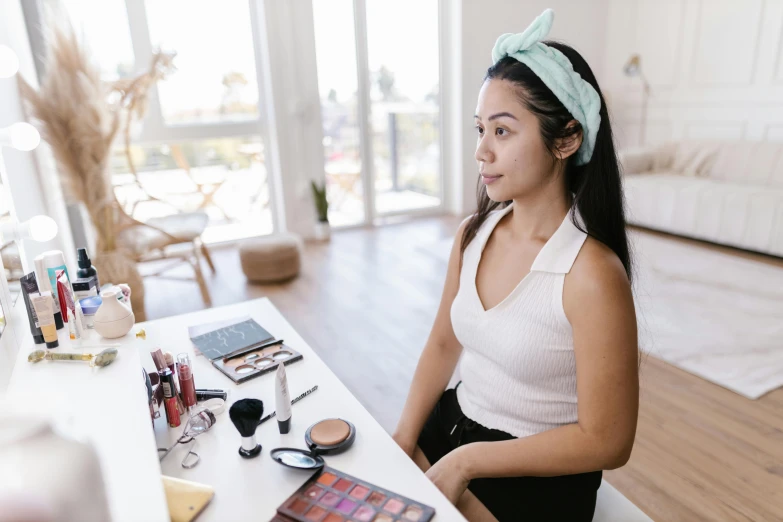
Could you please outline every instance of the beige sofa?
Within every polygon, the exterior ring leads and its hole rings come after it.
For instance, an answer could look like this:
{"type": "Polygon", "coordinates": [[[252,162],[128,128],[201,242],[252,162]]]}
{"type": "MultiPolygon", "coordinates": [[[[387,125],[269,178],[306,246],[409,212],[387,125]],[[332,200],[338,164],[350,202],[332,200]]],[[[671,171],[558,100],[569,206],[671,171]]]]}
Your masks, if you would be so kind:
{"type": "Polygon", "coordinates": [[[654,148],[626,150],[619,154],[624,173],[624,188],[627,204],[629,223],[653,229],[778,256],[783,256],[783,143],[759,142],[682,142],[663,145],[654,148]]]}

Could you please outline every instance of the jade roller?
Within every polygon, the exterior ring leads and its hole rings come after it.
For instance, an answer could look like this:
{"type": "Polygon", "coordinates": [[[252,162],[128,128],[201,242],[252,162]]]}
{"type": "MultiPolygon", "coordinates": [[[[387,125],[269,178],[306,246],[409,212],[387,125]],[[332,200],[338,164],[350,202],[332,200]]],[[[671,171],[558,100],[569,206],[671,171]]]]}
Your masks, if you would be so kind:
{"type": "Polygon", "coordinates": [[[37,350],[31,353],[28,357],[29,362],[35,363],[46,360],[89,361],[91,367],[97,366],[104,367],[112,363],[116,358],[118,354],[117,348],[108,348],[96,354],[58,353],[47,352],[42,350],[37,350]]]}

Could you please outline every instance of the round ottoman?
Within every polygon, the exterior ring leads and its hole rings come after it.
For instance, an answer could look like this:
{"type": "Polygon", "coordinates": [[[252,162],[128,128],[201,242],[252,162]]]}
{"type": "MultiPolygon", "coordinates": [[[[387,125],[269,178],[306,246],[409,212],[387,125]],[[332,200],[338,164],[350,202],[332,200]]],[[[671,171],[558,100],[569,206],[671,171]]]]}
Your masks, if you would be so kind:
{"type": "Polygon", "coordinates": [[[288,280],[297,276],[300,270],[301,262],[301,241],[298,236],[290,234],[280,234],[270,236],[250,239],[243,241],[240,245],[239,250],[242,269],[248,280],[257,283],[274,283],[288,280]]]}

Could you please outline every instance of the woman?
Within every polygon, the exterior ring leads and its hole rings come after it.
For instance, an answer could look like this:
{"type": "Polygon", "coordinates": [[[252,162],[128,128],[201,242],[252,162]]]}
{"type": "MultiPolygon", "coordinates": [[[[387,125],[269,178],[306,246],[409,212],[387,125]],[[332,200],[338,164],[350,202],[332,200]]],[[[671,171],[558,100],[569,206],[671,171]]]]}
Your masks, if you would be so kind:
{"type": "Polygon", "coordinates": [[[471,520],[591,521],[603,470],[623,466],[629,458],[635,434],[638,408],[638,366],[636,322],[631,287],[631,262],[625,227],[620,174],[607,112],[592,70],[574,49],[559,43],[539,41],[548,33],[554,14],[548,9],[522,34],[501,36],[493,51],[494,65],[489,69],[479,95],[475,119],[478,136],[476,154],[480,176],[477,212],[461,224],[451,253],[445,287],[432,332],[423,350],[394,439],[426,472],[429,478],[471,520]],[[461,356],[461,383],[444,393],[461,356]]]}

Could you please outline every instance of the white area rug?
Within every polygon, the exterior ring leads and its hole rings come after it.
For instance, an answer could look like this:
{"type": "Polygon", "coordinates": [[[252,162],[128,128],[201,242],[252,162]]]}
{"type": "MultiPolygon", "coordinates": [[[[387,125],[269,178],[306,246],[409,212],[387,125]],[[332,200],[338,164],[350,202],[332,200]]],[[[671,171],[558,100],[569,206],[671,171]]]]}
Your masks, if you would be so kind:
{"type": "Polygon", "coordinates": [[[635,290],[641,345],[644,351],[683,369],[751,399],[757,399],[766,393],[783,385],[783,268],[710,250],[701,246],[682,243],[665,238],[633,231],[631,237],[636,249],[637,277],[635,290]]]}
{"type": "MultiPolygon", "coordinates": [[[[783,268],[714,251],[702,246],[678,241],[632,230],[631,237],[635,252],[636,268],[635,293],[639,326],[640,346],[644,352],[751,399],[755,399],[783,385],[783,268]]],[[[421,249],[447,263],[453,239],[445,239],[421,249]]]]}

